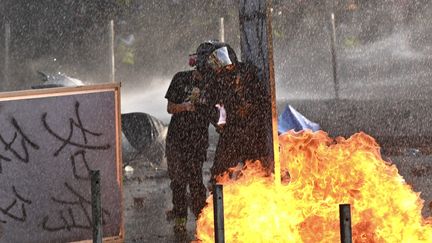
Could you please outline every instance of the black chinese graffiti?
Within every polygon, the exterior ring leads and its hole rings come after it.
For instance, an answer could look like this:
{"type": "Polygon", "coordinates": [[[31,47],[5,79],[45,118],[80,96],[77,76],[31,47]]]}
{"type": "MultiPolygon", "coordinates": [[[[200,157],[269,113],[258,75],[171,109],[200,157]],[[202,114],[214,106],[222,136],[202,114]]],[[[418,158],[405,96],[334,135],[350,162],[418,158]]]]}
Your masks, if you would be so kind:
{"type": "MultiPolygon", "coordinates": [[[[67,183],[64,183],[65,187],[71,194],[75,199],[73,200],[66,200],[60,199],[53,197],[51,199],[54,203],[62,205],[67,207],[67,209],[58,211],[57,219],[54,224],[52,221],[50,222],[50,216],[45,216],[42,221],[42,228],[47,231],[53,232],[63,230],[71,231],[73,229],[91,229],[92,225],[91,210],[91,201],[87,199],[79,193],[67,183]],[[77,222],[77,213],[82,213],[85,217],[84,222],[77,222]]],[[[105,218],[110,217],[110,213],[106,210],[102,208],[102,224],[106,225],[105,218]]]]}
{"type": "MultiPolygon", "coordinates": [[[[55,217],[55,220],[51,220],[50,221],[50,216],[45,216],[42,221],[42,229],[51,232],[63,230],[71,231],[73,229],[91,229],[92,225],[91,212],[91,200],[88,200],[69,184],[65,181],[64,185],[69,193],[74,199],[67,200],[56,197],[50,197],[53,203],[62,207],[67,207],[66,209],[60,210],[55,214],[57,215],[51,217],[55,217]]],[[[86,180],[90,181],[90,168],[85,157],[86,151],[81,150],[70,156],[71,160],[75,179],[80,180],[86,180]],[[81,162],[84,164],[85,170],[84,174],[78,171],[77,164],[81,162]]],[[[111,215],[107,209],[102,209],[102,224],[105,225],[106,223],[105,219],[111,215]]]]}
{"type": "MultiPolygon", "coordinates": [[[[13,116],[11,122],[15,130],[12,139],[8,141],[1,133],[0,136],[0,141],[4,146],[4,151],[6,152],[10,151],[13,157],[24,163],[29,163],[29,155],[28,146],[32,147],[33,149],[37,150],[39,149],[39,145],[32,141],[24,132],[14,117],[13,116]]],[[[5,154],[0,154],[0,175],[2,172],[2,161],[6,161],[8,162],[12,161],[11,156],[3,155],[5,154]]]]}
{"type": "MultiPolygon", "coordinates": [[[[30,204],[33,202],[30,200],[25,198],[17,192],[15,186],[12,186],[12,190],[14,194],[14,198],[11,203],[6,206],[1,206],[0,204],[0,212],[5,216],[9,218],[17,221],[22,222],[26,221],[27,217],[26,209],[25,206],[30,204]]],[[[2,220],[0,219],[1,224],[2,223],[6,223],[8,221],[2,220]]]]}
{"type": "Polygon", "coordinates": [[[55,151],[54,156],[58,156],[62,149],[69,145],[75,146],[83,149],[98,150],[105,150],[110,148],[110,144],[98,145],[92,145],[88,144],[88,140],[87,135],[97,136],[101,136],[103,134],[99,133],[93,132],[85,128],[81,120],[79,112],[79,106],[80,106],[79,102],[75,102],[75,112],[76,120],[69,118],[69,133],[67,137],[63,137],[55,132],[53,130],[49,125],[47,121],[47,113],[42,114],[42,121],[44,126],[48,132],[63,143],[59,148],[55,151]],[[84,142],[85,143],[75,141],[71,141],[74,134],[74,128],[77,128],[81,132],[84,142]]]}
{"type": "MultiPolygon", "coordinates": [[[[93,158],[101,153],[106,152],[112,148],[111,142],[105,139],[105,130],[93,129],[89,122],[94,121],[85,119],[84,106],[78,102],[74,102],[71,112],[67,114],[67,120],[61,120],[52,112],[38,112],[38,122],[31,127],[40,126],[33,131],[25,126],[29,121],[25,123],[21,120],[13,117],[7,121],[9,128],[0,130],[0,175],[8,181],[10,176],[18,178],[18,174],[26,175],[25,168],[22,173],[1,175],[6,171],[8,163],[34,163],[35,150],[43,150],[36,153],[38,154],[49,152],[36,160],[42,165],[37,164],[28,169],[41,171],[40,175],[45,176],[50,173],[56,173],[59,162],[69,163],[67,168],[62,167],[59,173],[50,178],[48,183],[63,183],[54,188],[59,190],[44,191],[47,195],[28,194],[17,184],[13,185],[6,183],[1,189],[8,189],[7,195],[3,195],[3,190],[0,194],[0,226],[13,223],[10,227],[14,227],[21,222],[36,223],[33,227],[37,227],[40,231],[51,232],[78,230],[88,230],[92,228],[91,206],[90,193],[86,190],[90,189],[90,172],[93,167],[93,158]],[[40,212],[45,213],[39,217],[40,212]],[[45,144],[41,141],[52,143],[45,144]],[[35,210],[39,212],[35,215],[35,210]]],[[[112,217],[108,208],[102,208],[102,224],[106,225],[112,217]]],[[[36,178],[36,184],[41,186],[45,179],[36,178]]],[[[30,184],[34,181],[30,179],[30,184]]]]}
{"type": "Polygon", "coordinates": [[[86,158],[86,151],[84,150],[80,150],[70,156],[70,158],[72,166],[74,178],[78,180],[90,180],[90,168],[86,158]],[[81,173],[80,172],[78,168],[79,167],[78,164],[81,163],[84,165],[85,169],[85,174],[81,173]]]}

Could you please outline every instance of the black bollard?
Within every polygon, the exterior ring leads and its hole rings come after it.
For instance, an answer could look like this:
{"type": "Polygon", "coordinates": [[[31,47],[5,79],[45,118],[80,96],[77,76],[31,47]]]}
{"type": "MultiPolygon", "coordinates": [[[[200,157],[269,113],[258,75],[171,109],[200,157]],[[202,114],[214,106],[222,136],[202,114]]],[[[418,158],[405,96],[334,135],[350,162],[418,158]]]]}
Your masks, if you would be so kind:
{"type": "Polygon", "coordinates": [[[90,172],[91,178],[91,194],[92,216],[92,225],[93,239],[93,243],[102,243],[102,211],[101,202],[100,179],[100,172],[99,170],[95,171],[91,170],[90,172]]]}
{"type": "Polygon", "coordinates": [[[350,205],[351,204],[341,204],[339,205],[340,223],[340,227],[341,243],[352,243],[351,221],[350,205]]]}
{"type": "Polygon", "coordinates": [[[213,197],[214,219],[214,225],[215,243],[223,243],[225,242],[224,235],[224,221],[223,200],[223,186],[221,185],[214,185],[213,190],[213,197]]]}

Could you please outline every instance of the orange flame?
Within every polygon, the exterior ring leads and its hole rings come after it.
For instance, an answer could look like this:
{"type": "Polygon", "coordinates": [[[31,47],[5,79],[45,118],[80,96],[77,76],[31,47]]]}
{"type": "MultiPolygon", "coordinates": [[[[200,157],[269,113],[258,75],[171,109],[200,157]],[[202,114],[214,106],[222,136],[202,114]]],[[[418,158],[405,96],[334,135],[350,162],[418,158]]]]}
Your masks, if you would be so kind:
{"type": "MultiPolygon", "coordinates": [[[[323,131],[316,132],[306,131],[298,133],[290,132],[279,137],[282,171],[289,171],[290,178],[279,186],[275,186],[272,175],[268,175],[258,162],[246,164],[237,180],[229,180],[226,174],[218,181],[223,184],[225,236],[226,242],[340,242],[339,213],[339,204],[347,203],[351,205],[351,218],[353,242],[432,242],[432,218],[422,219],[421,212],[423,201],[419,198],[419,193],[413,192],[410,186],[406,184],[395,166],[382,160],[378,145],[373,138],[363,133],[356,134],[348,139],[340,138],[333,140],[323,131]]],[[[212,197],[208,197],[208,204],[197,221],[197,238],[203,242],[214,242],[213,209],[212,197]]]]}

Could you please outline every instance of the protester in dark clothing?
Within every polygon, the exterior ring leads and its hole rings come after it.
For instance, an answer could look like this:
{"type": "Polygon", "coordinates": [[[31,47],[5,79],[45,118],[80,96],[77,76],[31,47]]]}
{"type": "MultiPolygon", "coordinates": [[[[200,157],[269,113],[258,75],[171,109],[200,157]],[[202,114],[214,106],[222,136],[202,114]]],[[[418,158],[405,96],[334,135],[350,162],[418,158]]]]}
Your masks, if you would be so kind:
{"type": "Polygon", "coordinates": [[[169,125],[166,143],[166,151],[169,176],[171,180],[170,186],[173,193],[173,208],[172,213],[176,219],[176,226],[185,226],[187,214],[187,197],[186,191],[188,186],[191,193],[192,210],[197,216],[205,204],[206,189],[202,181],[202,166],[206,158],[208,143],[208,127],[210,122],[214,124],[220,134],[213,165],[211,169],[211,183],[215,180],[216,176],[239,163],[248,160],[261,160],[269,155],[269,149],[266,144],[266,122],[265,111],[268,97],[257,76],[257,68],[252,65],[239,62],[233,49],[228,44],[217,42],[205,42],[197,48],[195,65],[197,70],[177,73],[172,80],[166,95],[168,102],[168,112],[173,114],[169,125]],[[216,105],[226,112],[226,119],[220,119],[216,105]]]}
{"type": "Polygon", "coordinates": [[[172,115],[169,125],[166,141],[166,152],[168,169],[168,173],[171,180],[170,187],[172,191],[173,210],[168,213],[175,218],[175,231],[186,231],[186,222],[188,211],[187,187],[189,186],[192,204],[191,209],[195,216],[198,216],[201,210],[205,206],[206,196],[206,188],[203,183],[202,170],[203,163],[206,159],[206,155],[208,146],[208,135],[209,117],[208,112],[210,109],[207,104],[206,87],[207,85],[203,76],[196,70],[177,73],[172,80],[165,97],[168,101],[167,111],[172,115]]]}
{"type": "Polygon", "coordinates": [[[265,110],[270,108],[269,104],[270,98],[258,77],[258,70],[256,66],[238,61],[235,53],[231,47],[224,43],[214,42],[207,46],[207,51],[202,54],[203,63],[205,63],[205,69],[215,75],[212,91],[212,101],[218,102],[225,108],[226,114],[226,124],[217,129],[220,133],[214,161],[211,171],[211,183],[213,184],[217,176],[226,171],[227,169],[247,160],[261,160],[264,164],[268,163],[267,159],[270,153],[267,143],[267,123],[270,122],[266,116],[265,110]],[[230,65],[218,65],[217,56],[223,56],[223,51],[227,52],[231,63],[230,65]]]}
{"type": "Polygon", "coordinates": [[[266,138],[267,134],[266,125],[267,122],[264,111],[269,108],[265,106],[266,102],[266,94],[256,75],[256,67],[242,63],[238,63],[235,70],[220,77],[218,79],[222,86],[221,91],[221,99],[226,111],[226,123],[221,132],[216,150],[214,163],[211,169],[212,178],[220,174],[229,168],[235,166],[239,163],[249,160],[259,160],[266,164],[268,162],[264,160],[269,156],[269,151],[266,138]]]}

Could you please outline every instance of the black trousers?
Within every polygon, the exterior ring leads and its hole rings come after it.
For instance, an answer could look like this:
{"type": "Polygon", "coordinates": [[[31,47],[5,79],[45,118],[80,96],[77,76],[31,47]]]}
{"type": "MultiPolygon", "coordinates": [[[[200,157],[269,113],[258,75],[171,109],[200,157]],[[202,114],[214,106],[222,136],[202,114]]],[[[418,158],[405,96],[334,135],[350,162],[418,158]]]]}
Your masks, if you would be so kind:
{"type": "Polygon", "coordinates": [[[211,170],[210,184],[214,185],[216,181],[216,177],[229,169],[238,165],[238,163],[243,163],[249,160],[254,161],[259,159],[264,167],[269,167],[270,161],[268,161],[269,150],[266,145],[263,136],[258,137],[254,137],[254,134],[247,134],[241,129],[226,129],[220,136],[216,149],[214,161],[211,170]]]}
{"type": "Polygon", "coordinates": [[[214,184],[216,177],[226,171],[230,168],[236,166],[238,163],[243,162],[247,159],[247,156],[244,154],[243,149],[235,140],[225,138],[221,136],[219,139],[217,147],[215,152],[215,156],[213,164],[211,168],[211,176],[210,183],[214,184]]]}
{"type": "Polygon", "coordinates": [[[172,193],[173,213],[175,217],[187,217],[189,203],[187,193],[187,187],[189,187],[190,195],[190,201],[191,210],[195,216],[198,216],[202,209],[206,204],[206,188],[203,182],[203,175],[202,170],[203,164],[206,159],[206,150],[193,153],[176,148],[170,148],[167,152],[167,157],[168,173],[171,181],[170,186],[172,193]]]}

